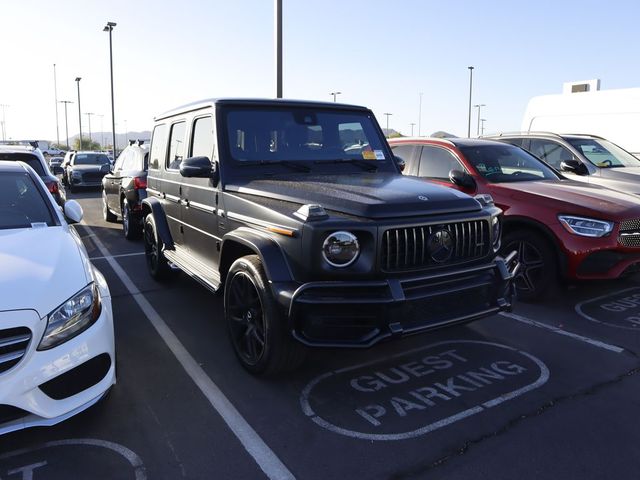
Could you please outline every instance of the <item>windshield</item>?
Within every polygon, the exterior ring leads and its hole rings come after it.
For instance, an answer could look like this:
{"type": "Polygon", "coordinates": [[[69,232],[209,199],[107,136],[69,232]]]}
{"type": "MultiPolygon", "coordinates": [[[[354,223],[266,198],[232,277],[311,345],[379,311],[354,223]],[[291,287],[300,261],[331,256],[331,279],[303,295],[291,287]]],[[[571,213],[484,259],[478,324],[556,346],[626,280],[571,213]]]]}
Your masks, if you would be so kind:
{"type": "Polygon", "coordinates": [[[606,168],[633,167],[640,167],[640,160],[628,152],[607,140],[601,139],[566,138],[567,141],[597,167],[606,168]]]}
{"type": "Polygon", "coordinates": [[[0,177],[0,229],[19,228],[30,228],[34,226],[44,225],[53,226],[54,222],[51,212],[42,193],[27,173],[17,172],[1,172],[0,177]]]}
{"type": "Polygon", "coordinates": [[[0,153],[0,160],[15,161],[20,161],[25,163],[29,165],[39,176],[43,176],[47,175],[42,164],[37,156],[27,153],[0,153]]]}
{"type": "MultiPolygon", "coordinates": [[[[346,111],[290,107],[286,108],[281,107],[263,108],[258,107],[246,108],[229,109],[226,116],[230,154],[237,162],[245,162],[249,164],[305,162],[312,168],[314,163],[319,163],[338,160],[353,161],[357,160],[375,163],[387,160],[384,140],[378,130],[372,115],[365,111],[346,111]]],[[[358,165],[352,161],[350,165],[358,165]]]]}
{"type": "Polygon", "coordinates": [[[99,165],[110,164],[109,158],[103,154],[82,154],[80,153],[75,155],[74,165],[99,165]]]}
{"type": "Polygon", "coordinates": [[[460,150],[478,173],[492,183],[503,183],[523,181],[558,179],[557,174],[548,166],[530,154],[517,147],[509,145],[498,145],[488,144],[463,147],[460,150]]]}

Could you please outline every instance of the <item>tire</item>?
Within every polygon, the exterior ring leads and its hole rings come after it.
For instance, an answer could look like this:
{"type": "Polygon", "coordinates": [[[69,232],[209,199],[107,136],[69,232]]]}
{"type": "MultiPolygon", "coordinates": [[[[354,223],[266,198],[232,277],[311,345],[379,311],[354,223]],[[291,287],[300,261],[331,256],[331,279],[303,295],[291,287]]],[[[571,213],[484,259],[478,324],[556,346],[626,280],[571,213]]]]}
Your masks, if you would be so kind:
{"type": "Polygon", "coordinates": [[[107,200],[106,192],[103,189],[102,194],[102,207],[103,219],[108,222],[112,223],[116,222],[118,216],[114,214],[109,210],[107,200]]]}
{"type": "Polygon", "coordinates": [[[248,255],[237,260],[233,263],[227,275],[224,288],[224,314],[230,339],[237,357],[244,368],[253,374],[271,374],[294,369],[303,362],[306,351],[303,345],[294,340],[288,331],[285,318],[272,295],[261,261],[257,255],[248,255]]]}
{"type": "Polygon", "coordinates": [[[145,217],[144,226],[144,239],[145,257],[150,275],[157,281],[165,281],[173,277],[174,272],[170,266],[163,253],[163,244],[157,233],[153,216],[150,214],[145,217]]]}
{"type": "Polygon", "coordinates": [[[123,198],[121,207],[123,223],[123,231],[124,235],[127,240],[135,240],[141,237],[142,231],[142,227],[140,223],[139,218],[131,214],[129,204],[127,200],[123,198]]]}
{"type": "Polygon", "coordinates": [[[544,298],[555,292],[558,286],[558,269],[557,256],[549,241],[538,232],[526,229],[506,233],[503,239],[501,252],[505,255],[514,250],[518,251],[518,260],[520,264],[519,272],[515,280],[516,290],[518,299],[525,301],[531,301],[544,298]]]}

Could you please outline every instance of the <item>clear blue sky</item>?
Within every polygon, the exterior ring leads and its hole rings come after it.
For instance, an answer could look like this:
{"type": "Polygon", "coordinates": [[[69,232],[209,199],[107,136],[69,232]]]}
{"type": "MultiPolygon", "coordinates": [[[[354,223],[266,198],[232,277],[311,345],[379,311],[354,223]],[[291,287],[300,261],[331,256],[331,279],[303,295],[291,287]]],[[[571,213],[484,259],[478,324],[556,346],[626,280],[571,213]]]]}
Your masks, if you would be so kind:
{"type": "MultiPolygon", "coordinates": [[[[468,65],[474,65],[473,103],[485,103],[486,132],[518,129],[529,98],[542,94],[560,93],[564,81],[600,78],[604,89],[640,86],[637,31],[640,14],[640,1],[540,1],[322,0],[284,0],[284,97],[331,101],[330,91],[342,91],[339,101],[372,107],[383,128],[386,123],[384,112],[391,112],[390,127],[409,135],[411,122],[418,123],[419,92],[422,92],[422,135],[439,130],[466,135],[469,79],[468,65]]],[[[80,76],[82,111],[105,115],[91,117],[91,131],[110,130],[108,34],[101,30],[107,21],[117,21],[113,36],[117,132],[136,130],[150,130],[154,116],[176,106],[203,98],[227,96],[270,97],[275,95],[273,40],[274,21],[272,0],[168,0],[2,0],[0,22],[0,104],[6,104],[7,137],[56,139],[53,64],[57,65],[58,100],[77,100],[75,77],[80,76]]],[[[68,106],[69,135],[78,133],[77,103],[68,106]]],[[[64,109],[59,105],[60,139],[64,139],[64,109]]],[[[87,115],[83,115],[83,132],[88,130],[87,115]]],[[[476,127],[475,108],[472,117],[472,135],[476,127]]]]}

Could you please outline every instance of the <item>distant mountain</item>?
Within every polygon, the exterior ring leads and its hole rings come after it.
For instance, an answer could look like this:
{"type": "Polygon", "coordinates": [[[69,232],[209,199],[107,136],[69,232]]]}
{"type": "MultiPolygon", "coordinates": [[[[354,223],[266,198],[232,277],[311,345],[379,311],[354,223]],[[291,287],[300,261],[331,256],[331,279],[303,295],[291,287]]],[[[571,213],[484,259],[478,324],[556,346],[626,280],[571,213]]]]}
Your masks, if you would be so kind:
{"type": "MultiPolygon", "coordinates": [[[[122,149],[127,145],[129,140],[145,140],[145,142],[149,142],[151,138],[151,131],[130,131],[125,134],[123,133],[116,133],[116,141],[118,149],[122,149]]],[[[99,143],[104,146],[111,145],[113,141],[112,138],[112,132],[93,132],[92,130],[91,135],[92,140],[99,143]]],[[[79,138],[79,134],[69,137],[69,144],[72,145],[75,140],[79,138]]],[[[89,136],[88,132],[83,131],[83,136],[87,137],[89,136]]],[[[61,144],[65,144],[65,140],[61,140],[61,144]]]]}
{"type": "Polygon", "coordinates": [[[457,136],[453,134],[449,133],[445,131],[437,131],[433,133],[430,136],[434,138],[457,138],[457,136]]]}

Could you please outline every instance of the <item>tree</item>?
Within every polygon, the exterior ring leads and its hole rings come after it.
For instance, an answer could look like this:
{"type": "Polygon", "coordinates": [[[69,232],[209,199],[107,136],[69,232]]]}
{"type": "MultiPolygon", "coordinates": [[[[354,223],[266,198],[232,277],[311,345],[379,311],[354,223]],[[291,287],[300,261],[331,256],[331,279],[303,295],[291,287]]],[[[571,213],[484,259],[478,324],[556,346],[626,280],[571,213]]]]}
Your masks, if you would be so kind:
{"type": "Polygon", "coordinates": [[[92,141],[91,139],[82,135],[82,149],[80,146],[80,139],[79,137],[74,140],[72,147],[74,150],[97,151],[101,150],[101,145],[97,142],[92,141]]]}

